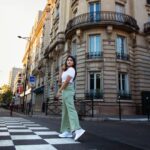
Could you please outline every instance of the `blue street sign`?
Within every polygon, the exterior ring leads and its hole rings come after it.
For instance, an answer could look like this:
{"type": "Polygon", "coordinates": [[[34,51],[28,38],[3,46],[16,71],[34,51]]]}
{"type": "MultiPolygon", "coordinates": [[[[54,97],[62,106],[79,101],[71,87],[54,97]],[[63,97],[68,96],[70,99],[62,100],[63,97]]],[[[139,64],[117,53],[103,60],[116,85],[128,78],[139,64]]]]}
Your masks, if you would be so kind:
{"type": "Polygon", "coordinates": [[[35,76],[30,76],[29,79],[30,84],[31,83],[35,83],[35,76]]]}

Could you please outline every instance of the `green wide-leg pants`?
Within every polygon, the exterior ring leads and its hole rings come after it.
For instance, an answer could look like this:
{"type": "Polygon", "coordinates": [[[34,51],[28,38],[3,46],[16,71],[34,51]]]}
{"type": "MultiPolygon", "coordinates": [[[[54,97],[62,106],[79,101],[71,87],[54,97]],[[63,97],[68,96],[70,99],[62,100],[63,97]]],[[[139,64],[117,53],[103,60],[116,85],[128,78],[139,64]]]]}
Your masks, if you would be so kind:
{"type": "Polygon", "coordinates": [[[70,84],[63,90],[62,95],[62,113],[61,128],[61,132],[67,131],[71,131],[71,132],[81,128],[79,124],[79,120],[77,112],[74,105],[74,88],[72,84],[70,84]]]}

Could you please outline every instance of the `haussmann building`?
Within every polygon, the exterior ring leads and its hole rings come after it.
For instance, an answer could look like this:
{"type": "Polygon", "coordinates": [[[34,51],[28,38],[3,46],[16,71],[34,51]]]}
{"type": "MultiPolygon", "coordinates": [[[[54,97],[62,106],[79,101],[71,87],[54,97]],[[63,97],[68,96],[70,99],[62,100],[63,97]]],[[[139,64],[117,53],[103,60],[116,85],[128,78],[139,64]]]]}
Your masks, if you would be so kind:
{"type": "Polygon", "coordinates": [[[59,87],[58,82],[62,65],[63,65],[67,55],[72,55],[76,58],[77,64],[77,77],[74,84],[76,91],[75,98],[77,109],[85,115],[92,115],[92,101],[93,103],[93,114],[96,116],[105,115],[117,115],[119,111],[118,107],[120,102],[122,114],[126,115],[141,114],[145,113],[146,107],[146,100],[150,99],[150,0],[48,0],[48,5],[50,8],[48,20],[50,22],[48,27],[50,36],[49,43],[43,52],[44,56],[41,68],[45,68],[44,95],[44,100],[49,102],[49,107],[53,106],[54,97],[59,87]]]}

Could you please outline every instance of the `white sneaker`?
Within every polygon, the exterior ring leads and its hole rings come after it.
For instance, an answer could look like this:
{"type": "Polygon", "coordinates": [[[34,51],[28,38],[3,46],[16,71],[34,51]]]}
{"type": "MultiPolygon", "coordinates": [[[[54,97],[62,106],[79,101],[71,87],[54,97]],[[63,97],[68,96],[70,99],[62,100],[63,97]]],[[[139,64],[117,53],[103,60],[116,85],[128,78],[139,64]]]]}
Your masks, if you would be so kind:
{"type": "Polygon", "coordinates": [[[81,129],[76,130],[75,132],[75,136],[74,140],[78,140],[85,132],[85,130],[81,128],[81,129]]]}
{"type": "Polygon", "coordinates": [[[73,137],[72,132],[70,132],[66,131],[58,135],[59,137],[64,138],[69,138],[73,137]]]}

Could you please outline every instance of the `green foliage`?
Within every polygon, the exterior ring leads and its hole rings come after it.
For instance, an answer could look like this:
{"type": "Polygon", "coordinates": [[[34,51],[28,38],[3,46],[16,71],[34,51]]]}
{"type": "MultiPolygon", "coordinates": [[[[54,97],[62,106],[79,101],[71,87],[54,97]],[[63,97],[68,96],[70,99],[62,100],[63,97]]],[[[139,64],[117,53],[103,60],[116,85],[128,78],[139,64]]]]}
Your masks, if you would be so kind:
{"type": "Polygon", "coordinates": [[[8,85],[4,84],[1,88],[0,86],[0,103],[7,104],[9,104],[12,99],[13,94],[10,87],[8,85]]]}

